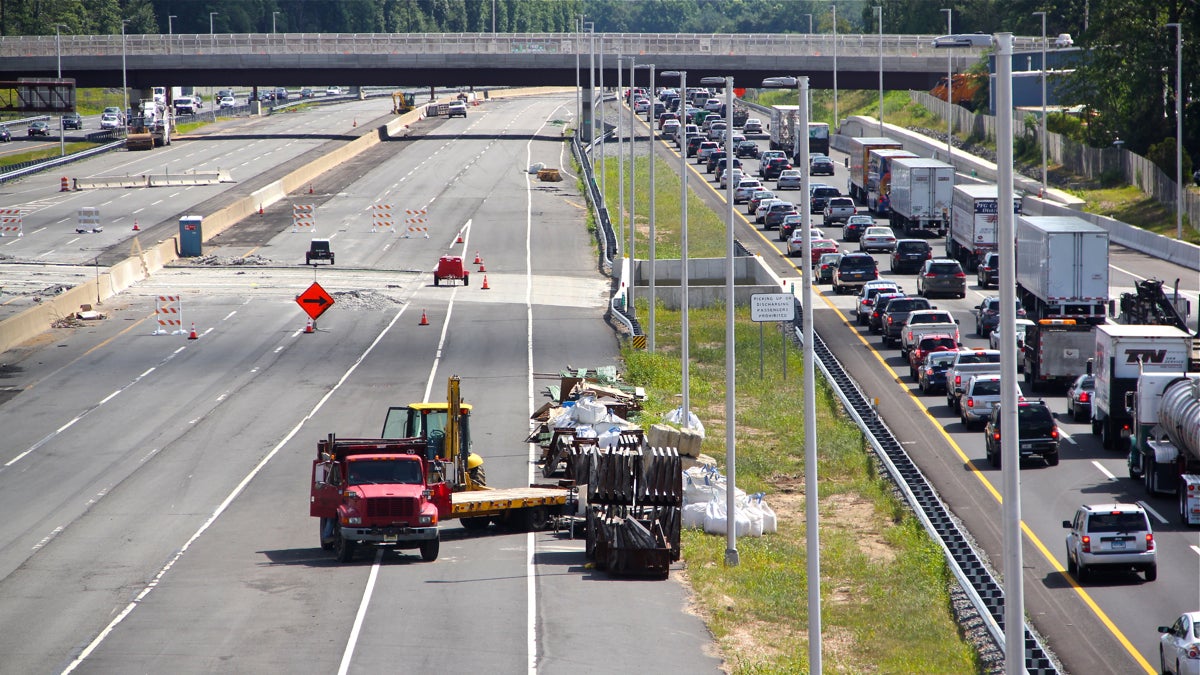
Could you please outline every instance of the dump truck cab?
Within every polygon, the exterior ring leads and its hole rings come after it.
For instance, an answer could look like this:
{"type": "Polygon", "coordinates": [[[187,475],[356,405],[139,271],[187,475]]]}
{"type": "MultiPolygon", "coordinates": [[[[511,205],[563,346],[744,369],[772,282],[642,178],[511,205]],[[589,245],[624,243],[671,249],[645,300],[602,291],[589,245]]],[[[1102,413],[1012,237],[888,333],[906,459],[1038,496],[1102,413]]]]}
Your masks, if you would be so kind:
{"type": "Polygon", "coordinates": [[[451,510],[450,489],[444,482],[430,483],[424,444],[418,439],[338,439],[331,434],[328,439],[319,441],[317,455],[313,462],[310,501],[310,516],[320,518],[320,541],[322,549],[334,551],[339,562],[350,562],[360,545],[383,546],[400,549],[419,549],[423,560],[432,561],[437,558],[440,545],[439,522],[451,510]]]}

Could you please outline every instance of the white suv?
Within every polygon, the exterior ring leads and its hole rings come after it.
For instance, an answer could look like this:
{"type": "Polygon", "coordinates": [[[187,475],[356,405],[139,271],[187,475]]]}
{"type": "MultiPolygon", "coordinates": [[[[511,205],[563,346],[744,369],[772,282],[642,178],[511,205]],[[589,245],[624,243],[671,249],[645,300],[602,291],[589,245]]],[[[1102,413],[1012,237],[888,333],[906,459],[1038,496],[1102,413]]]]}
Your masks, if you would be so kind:
{"type": "Polygon", "coordinates": [[[1068,572],[1081,581],[1086,580],[1093,568],[1108,568],[1143,571],[1147,582],[1157,579],[1156,547],[1150,523],[1143,508],[1136,504],[1116,504],[1083,505],[1077,511],[1073,520],[1064,520],[1062,525],[1070,531],[1066,538],[1068,572]]]}

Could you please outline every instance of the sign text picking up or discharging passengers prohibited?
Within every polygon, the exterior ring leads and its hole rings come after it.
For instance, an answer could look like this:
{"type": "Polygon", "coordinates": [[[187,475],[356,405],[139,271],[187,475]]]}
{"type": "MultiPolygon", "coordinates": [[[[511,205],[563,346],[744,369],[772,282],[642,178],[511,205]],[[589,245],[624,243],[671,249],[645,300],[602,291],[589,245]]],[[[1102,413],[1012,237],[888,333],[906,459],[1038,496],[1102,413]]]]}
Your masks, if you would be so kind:
{"type": "MultiPolygon", "coordinates": [[[[789,293],[759,293],[751,295],[751,320],[760,324],[760,380],[763,376],[763,322],[789,322],[795,320],[795,297],[789,293]]],[[[787,369],[787,356],[786,351],[787,337],[784,335],[782,352],[783,360],[783,376],[786,381],[787,369]]]]}

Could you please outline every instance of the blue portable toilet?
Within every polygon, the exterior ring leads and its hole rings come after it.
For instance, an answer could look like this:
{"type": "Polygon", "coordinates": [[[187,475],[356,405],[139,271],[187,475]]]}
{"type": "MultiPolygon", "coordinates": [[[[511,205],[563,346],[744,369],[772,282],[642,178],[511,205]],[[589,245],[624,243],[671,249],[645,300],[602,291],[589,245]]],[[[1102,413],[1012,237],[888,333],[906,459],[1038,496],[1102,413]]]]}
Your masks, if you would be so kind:
{"type": "Polygon", "coordinates": [[[202,244],[203,240],[202,227],[203,216],[181,216],[179,223],[179,231],[180,239],[179,249],[181,257],[197,257],[202,255],[202,244]]]}

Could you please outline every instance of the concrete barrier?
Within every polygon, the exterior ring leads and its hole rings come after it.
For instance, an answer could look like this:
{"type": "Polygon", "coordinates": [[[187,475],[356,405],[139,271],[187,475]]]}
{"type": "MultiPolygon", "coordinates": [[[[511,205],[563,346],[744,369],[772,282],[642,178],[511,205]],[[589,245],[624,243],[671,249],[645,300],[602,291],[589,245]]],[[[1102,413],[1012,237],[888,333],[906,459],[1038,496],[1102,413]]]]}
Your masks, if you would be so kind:
{"type": "Polygon", "coordinates": [[[151,187],[174,186],[193,186],[217,184],[221,182],[221,172],[212,171],[195,172],[180,174],[147,175],[147,185],[151,187]]]}
{"type": "Polygon", "coordinates": [[[148,186],[149,182],[148,176],[143,175],[138,176],[106,177],[87,178],[81,179],[77,178],[73,180],[73,186],[75,190],[110,188],[121,188],[144,187],[148,186]]]}

